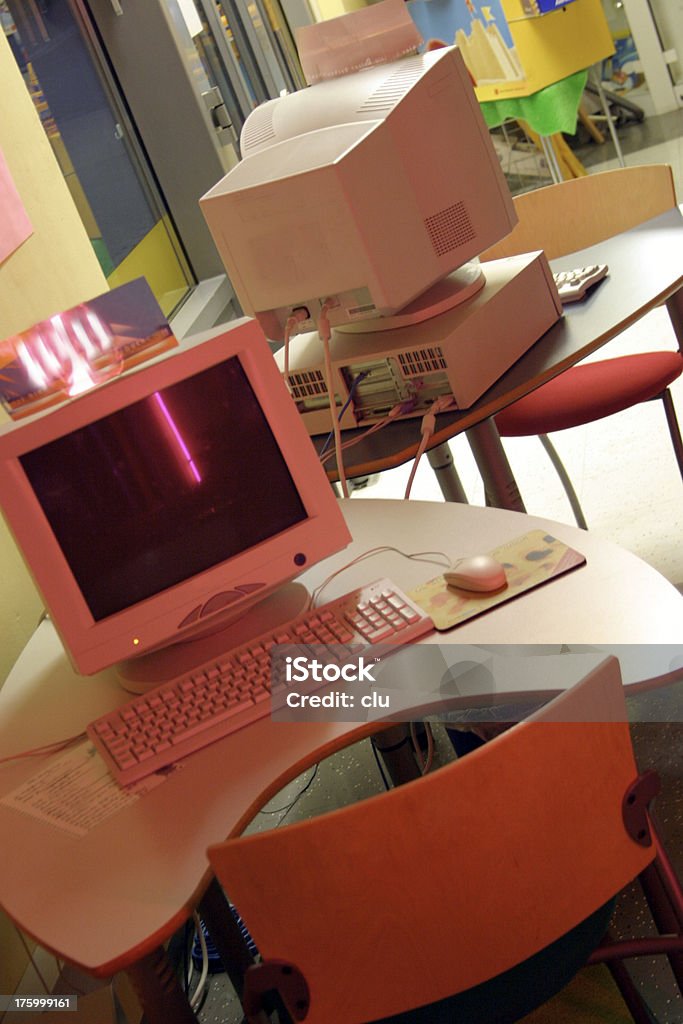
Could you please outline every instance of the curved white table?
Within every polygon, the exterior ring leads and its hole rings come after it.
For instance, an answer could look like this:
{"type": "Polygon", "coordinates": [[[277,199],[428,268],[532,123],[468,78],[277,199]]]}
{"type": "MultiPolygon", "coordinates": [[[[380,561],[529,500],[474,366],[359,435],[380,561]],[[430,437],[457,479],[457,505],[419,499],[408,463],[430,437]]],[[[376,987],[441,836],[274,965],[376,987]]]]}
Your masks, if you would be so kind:
{"type": "MultiPolygon", "coordinates": [[[[205,851],[208,844],[240,832],[270,796],[309,765],[371,731],[373,726],[338,723],[278,724],[266,719],[192,756],[161,785],[78,839],[0,804],[0,904],[15,923],[47,950],[96,976],[107,977],[119,970],[128,970],[142,993],[150,1021],[191,1019],[157,979],[162,967],[157,951],[198,904],[210,880],[205,851]],[[150,983],[150,965],[157,973],[150,983]]],[[[367,499],[346,501],[343,508],[355,540],[350,547],[305,573],[309,590],[358,554],[379,545],[392,545],[408,552],[437,548],[451,556],[488,551],[536,527],[550,532],[587,555],[587,565],[438,638],[444,642],[475,644],[676,644],[682,641],[683,597],[654,570],[628,552],[575,528],[512,512],[447,503],[393,502],[367,499]]],[[[50,622],[43,622],[25,649],[0,693],[0,758],[78,733],[92,719],[126,700],[111,670],[86,678],[73,674],[50,622]]],[[[324,592],[324,601],[385,574],[406,590],[438,574],[437,567],[386,552],[358,564],[335,579],[324,592]]],[[[44,760],[31,758],[0,764],[0,798],[38,771],[44,760]]]]}

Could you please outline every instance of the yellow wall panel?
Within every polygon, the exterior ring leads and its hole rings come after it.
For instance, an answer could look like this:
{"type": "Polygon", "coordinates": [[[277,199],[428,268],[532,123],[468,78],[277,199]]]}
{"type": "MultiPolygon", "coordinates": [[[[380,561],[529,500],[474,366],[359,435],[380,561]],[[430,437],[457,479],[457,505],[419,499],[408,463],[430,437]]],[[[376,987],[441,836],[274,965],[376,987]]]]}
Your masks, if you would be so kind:
{"type": "MultiPolygon", "coordinates": [[[[33,235],[0,266],[0,339],[22,330],[62,309],[68,308],[107,289],[107,285],[67,187],[4,34],[0,32],[0,95],[2,99],[2,115],[0,119],[0,146],[33,227],[33,235]]],[[[36,625],[41,607],[41,602],[4,523],[0,520],[0,616],[0,684],[36,625]]]]}
{"type": "Polygon", "coordinates": [[[179,300],[188,291],[188,285],[169,237],[170,226],[162,218],[107,278],[110,287],[114,288],[139,277],[145,277],[165,315],[169,316],[179,300]]]}
{"type": "Polygon", "coordinates": [[[365,0],[317,0],[317,8],[320,14],[320,20],[325,21],[364,7],[368,5],[365,0]]]}

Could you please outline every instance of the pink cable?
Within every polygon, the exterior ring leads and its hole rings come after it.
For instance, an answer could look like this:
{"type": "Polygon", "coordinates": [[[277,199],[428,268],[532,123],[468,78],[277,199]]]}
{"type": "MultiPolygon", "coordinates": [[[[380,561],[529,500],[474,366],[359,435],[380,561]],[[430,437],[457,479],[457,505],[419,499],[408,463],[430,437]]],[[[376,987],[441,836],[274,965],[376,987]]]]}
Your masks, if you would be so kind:
{"type": "Polygon", "coordinates": [[[436,414],[455,407],[455,400],[452,395],[443,395],[436,399],[423,417],[421,427],[422,438],[414,459],[413,464],[404,495],[404,501],[409,498],[420,459],[426,450],[429,442],[435,431],[436,425],[436,414]]]}
{"type": "Polygon", "coordinates": [[[330,348],[330,339],[331,331],[328,316],[327,316],[330,306],[327,301],[322,307],[318,323],[318,331],[323,344],[325,360],[325,373],[334,438],[337,469],[342,490],[343,497],[348,499],[349,495],[342,454],[341,429],[337,414],[330,348]]]}

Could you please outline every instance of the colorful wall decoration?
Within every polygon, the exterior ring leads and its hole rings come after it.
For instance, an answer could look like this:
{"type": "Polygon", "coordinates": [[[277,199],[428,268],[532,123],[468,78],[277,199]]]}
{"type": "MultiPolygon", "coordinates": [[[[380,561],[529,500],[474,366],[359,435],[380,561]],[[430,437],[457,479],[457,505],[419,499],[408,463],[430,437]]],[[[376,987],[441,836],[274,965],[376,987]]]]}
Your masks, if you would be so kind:
{"type": "Polygon", "coordinates": [[[449,44],[457,44],[477,84],[477,95],[480,101],[526,96],[605,59],[614,52],[614,46],[600,0],[563,0],[562,4],[549,0],[409,0],[408,9],[425,39],[438,38],[449,44]],[[547,13],[540,8],[549,6],[553,2],[553,8],[547,13]]]}

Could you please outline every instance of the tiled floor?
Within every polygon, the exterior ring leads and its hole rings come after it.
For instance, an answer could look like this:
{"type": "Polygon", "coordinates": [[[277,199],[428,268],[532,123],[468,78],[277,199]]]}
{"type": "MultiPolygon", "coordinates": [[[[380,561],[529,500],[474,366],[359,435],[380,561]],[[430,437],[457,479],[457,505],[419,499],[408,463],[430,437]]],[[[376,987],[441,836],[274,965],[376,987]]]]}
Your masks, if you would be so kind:
{"type": "MultiPolygon", "coordinates": [[[[591,530],[627,548],[651,564],[674,584],[683,585],[683,485],[673,456],[662,409],[652,403],[587,427],[564,432],[553,438],[577,489],[591,530]]],[[[260,829],[322,812],[384,788],[369,746],[366,742],[323,763],[314,778],[312,771],[293,783],[269,805],[253,826],[260,829]]],[[[679,725],[661,725],[654,722],[634,727],[634,741],[641,766],[658,768],[663,778],[663,793],[658,802],[659,817],[679,870],[683,875],[683,728],[679,725]]],[[[512,439],[505,445],[528,510],[555,520],[571,521],[571,514],[559,482],[536,439],[512,439]]],[[[683,202],[683,111],[621,129],[620,134],[627,165],[638,162],[670,162],[674,168],[680,197],[683,202]]],[[[682,1000],[672,1000],[666,966],[640,960],[636,975],[660,1024],[682,1024],[682,1000]]],[[[609,354],[642,350],[649,346],[676,348],[676,342],[664,311],[656,311],[609,347],[609,354]]],[[[222,977],[216,979],[199,1018],[207,1024],[232,1024],[242,1019],[234,997],[222,977]]],[[[483,503],[482,485],[464,437],[452,442],[453,457],[471,503],[483,503]]],[[[410,467],[403,467],[383,474],[352,496],[357,500],[402,496],[410,467]]],[[[443,500],[426,460],[419,468],[412,494],[415,499],[443,500]]],[[[611,143],[580,150],[579,157],[593,171],[613,165],[611,143]]],[[[620,907],[619,928],[625,930],[643,919],[642,904],[635,893],[620,907]]],[[[683,381],[673,387],[679,415],[683,420],[683,381]]],[[[442,756],[453,756],[442,736],[438,745],[442,756]]]]}

